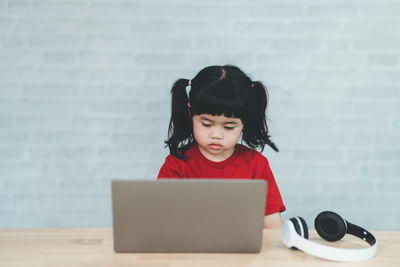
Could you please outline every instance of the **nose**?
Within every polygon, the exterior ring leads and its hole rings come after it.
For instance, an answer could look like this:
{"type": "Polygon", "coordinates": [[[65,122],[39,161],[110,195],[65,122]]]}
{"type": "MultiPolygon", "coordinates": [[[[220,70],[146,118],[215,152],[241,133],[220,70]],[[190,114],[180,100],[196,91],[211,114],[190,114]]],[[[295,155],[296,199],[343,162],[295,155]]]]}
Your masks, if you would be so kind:
{"type": "Polygon", "coordinates": [[[219,140],[223,138],[223,131],[217,128],[215,128],[211,133],[211,138],[213,139],[217,139],[219,140]]]}

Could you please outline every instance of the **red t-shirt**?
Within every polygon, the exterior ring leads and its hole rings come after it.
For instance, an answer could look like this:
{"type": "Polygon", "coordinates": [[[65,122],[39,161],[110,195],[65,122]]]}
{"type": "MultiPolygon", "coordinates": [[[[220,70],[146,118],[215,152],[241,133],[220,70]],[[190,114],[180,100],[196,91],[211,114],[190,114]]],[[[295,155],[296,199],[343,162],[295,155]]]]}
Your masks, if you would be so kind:
{"type": "Polygon", "coordinates": [[[278,188],[271,170],[267,159],[260,153],[256,151],[239,144],[236,145],[234,153],[228,158],[221,162],[214,162],[206,158],[200,151],[196,143],[185,152],[186,161],[177,158],[171,155],[167,155],[165,162],[161,168],[157,178],[188,178],[219,179],[223,178],[240,179],[264,179],[268,184],[265,215],[281,212],[286,210],[284,205],[278,188]]]}

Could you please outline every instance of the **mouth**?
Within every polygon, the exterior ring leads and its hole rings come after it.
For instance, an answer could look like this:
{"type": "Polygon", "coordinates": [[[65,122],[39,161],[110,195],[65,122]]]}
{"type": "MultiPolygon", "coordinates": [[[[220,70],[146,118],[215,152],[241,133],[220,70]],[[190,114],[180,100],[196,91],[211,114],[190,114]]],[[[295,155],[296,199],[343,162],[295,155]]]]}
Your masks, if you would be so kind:
{"type": "Polygon", "coordinates": [[[209,147],[213,150],[220,150],[222,147],[222,145],[216,143],[213,143],[209,144],[209,147]]]}

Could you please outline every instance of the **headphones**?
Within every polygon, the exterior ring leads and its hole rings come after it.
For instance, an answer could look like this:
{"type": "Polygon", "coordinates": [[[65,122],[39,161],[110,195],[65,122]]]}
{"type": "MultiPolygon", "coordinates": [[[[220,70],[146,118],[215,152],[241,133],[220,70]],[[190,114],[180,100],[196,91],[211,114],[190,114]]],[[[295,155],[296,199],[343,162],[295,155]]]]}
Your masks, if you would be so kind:
{"type": "Polygon", "coordinates": [[[300,217],[294,217],[286,221],[283,225],[281,231],[282,242],[289,248],[296,248],[314,256],[330,260],[347,262],[362,261],[373,257],[376,253],[377,243],[376,239],[371,233],[364,229],[347,221],[337,214],[330,211],[323,211],[315,219],[314,225],[316,230],[321,237],[328,241],[338,241],[347,233],[355,236],[367,242],[371,246],[367,248],[351,249],[337,248],[313,242],[308,239],[308,229],[305,220],[300,217]]]}

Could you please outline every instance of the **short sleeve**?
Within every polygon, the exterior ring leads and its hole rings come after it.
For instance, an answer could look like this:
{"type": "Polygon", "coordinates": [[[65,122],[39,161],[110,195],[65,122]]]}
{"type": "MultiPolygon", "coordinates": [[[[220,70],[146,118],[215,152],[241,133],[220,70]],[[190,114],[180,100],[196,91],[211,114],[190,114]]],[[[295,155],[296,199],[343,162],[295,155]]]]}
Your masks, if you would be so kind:
{"type": "Polygon", "coordinates": [[[282,212],[286,210],[286,207],[284,206],[280,192],[274,177],[269,165],[268,160],[264,157],[265,161],[264,169],[263,171],[260,178],[266,180],[267,184],[267,197],[266,202],[265,215],[268,215],[279,212],[282,212]]]}
{"type": "Polygon", "coordinates": [[[169,155],[170,156],[167,156],[165,161],[161,168],[157,177],[158,179],[167,178],[182,178],[181,171],[180,167],[176,161],[173,156],[169,155]]]}

